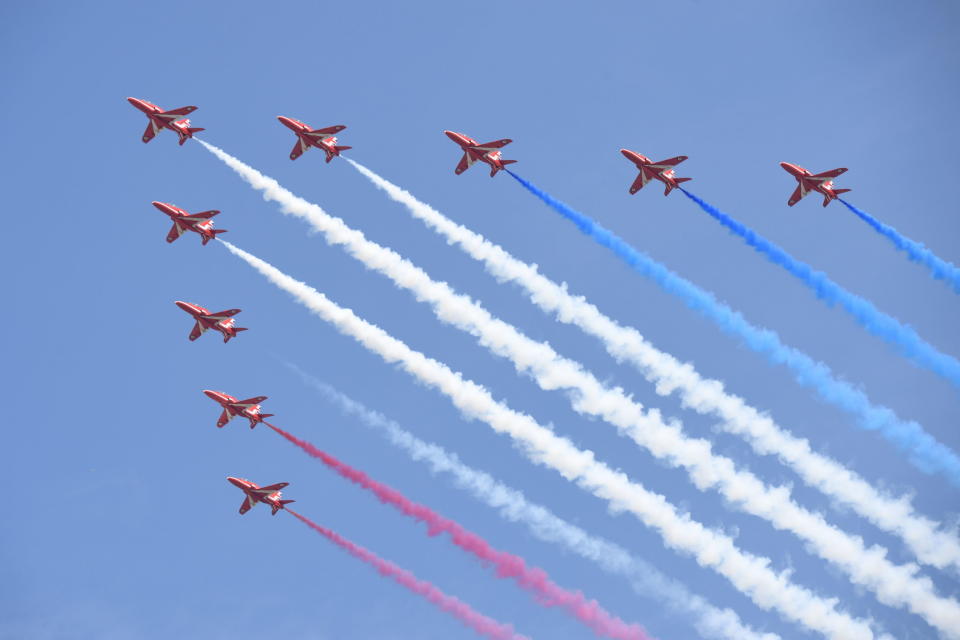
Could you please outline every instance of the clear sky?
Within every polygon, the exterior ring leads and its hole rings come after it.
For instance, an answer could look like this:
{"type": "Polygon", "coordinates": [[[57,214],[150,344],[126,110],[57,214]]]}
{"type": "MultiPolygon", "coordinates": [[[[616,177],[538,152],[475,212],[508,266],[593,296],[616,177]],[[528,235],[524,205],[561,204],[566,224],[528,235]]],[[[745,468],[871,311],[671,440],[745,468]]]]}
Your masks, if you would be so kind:
{"type": "MultiPolygon", "coordinates": [[[[756,2],[215,3],[7,2],[0,6],[0,56],[5,294],[3,345],[6,435],[0,454],[7,490],[0,530],[0,638],[178,638],[443,639],[476,637],[468,629],[341,552],[291,518],[259,507],[239,517],[241,494],[224,479],[234,474],[262,484],[284,481],[299,510],[534,638],[589,638],[589,632],[558,611],[546,611],[463,553],[336,476],[267,430],[236,421],[218,431],[216,406],[200,392],[209,387],[241,397],[265,394],[276,423],[458,521],[662,638],[695,638],[692,627],[614,577],[505,521],[325,402],[282,363],[291,362],[545,504],[560,515],[621,544],[716,604],[734,608],[746,622],[788,638],[807,637],[803,630],[757,608],[723,579],[664,547],[658,535],[527,460],[484,424],[464,421],[441,394],[421,386],[318,320],[215,243],[203,248],[194,234],[165,244],[169,221],[149,203],[160,199],[191,210],[218,209],[225,238],[304,281],[546,424],[737,541],[858,616],[872,616],[898,638],[930,638],[934,631],[917,617],[885,606],[767,523],[730,509],[637,447],[625,446],[608,425],[575,415],[562,394],[545,392],[381,277],[283,215],[195,142],[180,148],[169,130],[142,145],[145,118],[124,100],[133,95],[169,108],[197,104],[192,120],[204,137],[486,305],[488,309],[671,417],[771,483],[793,483],[797,500],[908,563],[903,545],[807,488],[789,471],[653,390],[637,371],[615,363],[593,339],[552,320],[392,203],[342,160],[326,165],[318,150],[289,161],[294,138],[275,118],[285,114],[319,127],[345,123],[340,139],[354,158],[587,297],[604,311],[736,392],[877,485],[913,495],[918,511],[954,527],[960,514],[957,491],[911,467],[885,440],[854,428],[849,417],[828,406],[587,239],[503,174],[490,180],[483,166],[454,176],[459,151],[441,132],[452,128],[482,140],[511,137],[505,153],[520,174],[589,215],[855,384],[959,451],[960,394],[950,383],[914,366],[724,231],[679,193],[665,198],[656,184],[630,197],[635,170],[617,151],[624,146],[658,159],[683,154],[691,189],[909,325],[947,354],[960,355],[960,300],[837,203],[822,209],[815,195],[788,209],[794,182],[777,164],[787,160],[818,172],[843,165],[850,201],[952,261],[960,263],[960,221],[954,201],[960,162],[958,17],[955,2],[756,2]],[[190,320],[172,301],[189,300],[213,310],[242,307],[237,321],[251,330],[225,346],[215,333],[189,343],[190,320]]],[[[929,570],[942,595],[958,596],[957,577],[929,570]]]]}

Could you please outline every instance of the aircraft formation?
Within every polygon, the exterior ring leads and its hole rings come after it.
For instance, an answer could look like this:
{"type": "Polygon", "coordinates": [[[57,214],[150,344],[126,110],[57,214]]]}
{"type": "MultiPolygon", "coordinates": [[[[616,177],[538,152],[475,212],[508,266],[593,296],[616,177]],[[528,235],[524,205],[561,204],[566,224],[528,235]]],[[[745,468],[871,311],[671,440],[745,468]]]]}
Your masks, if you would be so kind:
{"type": "MultiPolygon", "coordinates": [[[[576,222],[585,233],[599,237],[607,232],[568,207],[547,196],[506,168],[518,161],[502,158],[502,149],[513,141],[505,138],[483,144],[463,133],[447,130],[444,134],[460,148],[462,155],[454,170],[457,176],[478,162],[487,164],[491,178],[501,171],[506,171],[564,216],[576,222]]],[[[342,471],[345,467],[311,445],[298,440],[266,420],[275,414],[263,413],[261,405],[268,397],[258,396],[240,400],[224,392],[207,389],[202,392],[222,408],[215,427],[224,428],[234,417],[247,418],[251,430],[262,423],[356,482],[368,482],[352,471],[342,471]]],[[[620,153],[634,165],[638,173],[629,188],[631,196],[655,179],[664,185],[664,197],[676,189],[684,193],[722,223],[731,227],[731,219],[692,195],[682,185],[692,178],[676,176],[676,167],[689,158],[682,155],[655,162],[641,153],[623,148],[620,153]]],[[[316,129],[294,118],[278,115],[279,122],[296,134],[296,142],[288,157],[294,161],[312,147],[323,150],[326,164],[353,147],[338,145],[336,135],[347,128],[343,124],[316,129]]],[[[839,197],[851,189],[835,187],[832,181],[848,170],[840,168],[815,174],[793,163],[781,162],[781,166],[798,184],[786,203],[791,207],[813,191],[823,196],[823,207],[838,199],[850,209],[854,207],[839,197]]],[[[192,106],[166,111],[147,101],[128,97],[130,103],[145,114],[149,122],[141,141],[148,144],[164,127],[177,134],[180,146],[204,129],[190,127],[190,121],[183,117],[197,109],[192,106]]],[[[169,244],[188,231],[198,234],[204,246],[227,230],[214,229],[213,217],[221,213],[216,210],[191,213],[173,204],[154,201],[153,205],[171,219],[173,225],[165,238],[169,244]]],[[[214,313],[194,303],[175,301],[176,305],[193,319],[194,325],[187,338],[192,342],[211,329],[220,333],[225,344],[248,328],[235,326],[234,316],[242,311],[236,308],[214,313]]],[[[282,499],[281,490],[287,486],[286,481],[261,487],[251,481],[231,476],[226,479],[245,494],[239,513],[244,514],[259,502],[266,504],[274,516],[294,501],[282,499]]],[[[595,630],[600,635],[628,640],[642,640],[648,637],[642,631],[613,617],[605,618],[601,615],[592,620],[605,620],[595,630]]],[[[293,515],[344,548],[353,549],[353,545],[292,511],[293,515]]],[[[471,624],[466,616],[460,618],[484,635],[499,637],[486,622],[471,624]]],[[[822,633],[829,624],[821,621],[804,623],[822,633]]],[[[630,262],[638,259],[628,250],[612,249],[630,262]]],[[[370,563],[380,567],[385,576],[390,574],[379,559],[372,559],[370,563]]],[[[790,606],[785,604],[780,613],[791,620],[790,606]]],[[[941,619],[924,618],[940,630],[941,619]]],[[[843,633],[839,635],[824,633],[829,637],[845,637],[843,633]]],[[[356,557],[363,557],[363,553],[351,551],[356,557]]]]}

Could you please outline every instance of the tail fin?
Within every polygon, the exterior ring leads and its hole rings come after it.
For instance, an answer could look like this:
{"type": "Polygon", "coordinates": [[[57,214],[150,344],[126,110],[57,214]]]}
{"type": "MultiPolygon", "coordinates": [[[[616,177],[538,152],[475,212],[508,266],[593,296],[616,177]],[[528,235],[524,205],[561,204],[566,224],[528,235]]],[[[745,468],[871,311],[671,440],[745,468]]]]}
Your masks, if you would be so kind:
{"type": "Polygon", "coordinates": [[[237,332],[249,330],[247,328],[239,327],[233,327],[233,334],[228,333],[224,335],[224,343],[228,343],[231,338],[235,337],[237,332]]]}
{"type": "Polygon", "coordinates": [[[492,166],[490,175],[491,177],[495,176],[498,171],[502,169],[505,169],[505,165],[512,164],[518,162],[515,160],[500,160],[501,166],[492,166]]]}
{"type": "Polygon", "coordinates": [[[675,182],[679,184],[680,183],[686,182],[692,180],[692,178],[674,178],[675,182]]]}
{"type": "Polygon", "coordinates": [[[664,196],[667,196],[671,192],[674,187],[672,184],[667,183],[665,186],[664,196]]]}
{"type": "Polygon", "coordinates": [[[844,193],[851,191],[851,189],[833,189],[833,192],[838,195],[844,193]]]}
{"type": "Polygon", "coordinates": [[[350,146],[334,146],[332,150],[328,149],[325,149],[326,153],[326,162],[329,163],[335,156],[339,156],[341,151],[347,150],[353,148],[350,146]]]}
{"type": "Polygon", "coordinates": [[[205,246],[210,240],[215,238],[219,234],[227,232],[229,230],[221,229],[211,229],[212,237],[204,234],[202,237],[202,245],[205,246]]]}
{"type": "MultiPolygon", "coordinates": [[[[272,417],[276,414],[270,414],[264,413],[259,415],[259,421],[265,421],[267,418],[272,417]]],[[[256,424],[257,424],[257,420],[250,419],[250,427],[251,429],[255,428],[256,424]]]]}
{"type": "Polygon", "coordinates": [[[179,145],[181,146],[185,143],[188,138],[192,138],[194,133],[199,132],[205,130],[205,128],[191,128],[188,127],[184,128],[178,128],[177,132],[179,136],[179,145]]]}
{"type": "Polygon", "coordinates": [[[276,515],[276,514],[280,509],[285,508],[285,505],[291,503],[295,502],[295,500],[280,500],[278,505],[272,505],[272,515],[276,515]]]}

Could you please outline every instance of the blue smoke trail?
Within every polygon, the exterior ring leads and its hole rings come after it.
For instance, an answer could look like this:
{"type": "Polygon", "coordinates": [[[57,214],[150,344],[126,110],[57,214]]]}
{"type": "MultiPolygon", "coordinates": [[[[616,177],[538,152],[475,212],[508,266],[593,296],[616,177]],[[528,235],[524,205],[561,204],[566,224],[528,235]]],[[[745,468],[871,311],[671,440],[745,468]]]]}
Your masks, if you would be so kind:
{"type": "Polygon", "coordinates": [[[882,312],[867,300],[849,292],[833,281],[822,272],[816,271],[809,265],[794,258],[783,249],[725,213],[682,188],[677,187],[689,198],[699,205],[701,209],[774,263],[782,267],[812,289],[818,298],[830,305],[838,304],[854,317],[867,331],[896,346],[901,355],[947,379],[955,385],[960,386],[960,362],[951,356],[942,353],[925,341],[911,328],[902,324],[891,316],[882,312]]]}
{"type": "Polygon", "coordinates": [[[512,172],[506,171],[523,186],[557,212],[572,222],[584,233],[601,245],[607,247],[637,272],[651,279],[665,291],[682,299],[688,306],[710,319],[722,330],[741,339],[746,346],[758,353],[763,353],[771,364],[782,364],[790,368],[799,384],[813,389],[821,399],[855,416],[860,427],[867,430],[876,431],[908,455],[910,462],[926,473],[942,473],[954,485],[960,488],[960,457],[929,434],[916,422],[902,420],[889,408],[872,404],[866,394],[849,384],[836,378],[826,364],[815,361],[803,352],[783,344],[775,332],[753,326],[742,315],[716,299],[714,295],[698,287],[640,251],[589,217],[573,209],[512,172]]]}
{"type": "Polygon", "coordinates": [[[960,269],[951,263],[939,258],[921,243],[912,240],[902,235],[894,228],[883,223],[844,200],[839,199],[847,208],[882,235],[889,239],[897,249],[905,252],[910,259],[927,267],[930,271],[933,278],[940,280],[944,280],[951,285],[956,293],[960,293],[960,269]]]}

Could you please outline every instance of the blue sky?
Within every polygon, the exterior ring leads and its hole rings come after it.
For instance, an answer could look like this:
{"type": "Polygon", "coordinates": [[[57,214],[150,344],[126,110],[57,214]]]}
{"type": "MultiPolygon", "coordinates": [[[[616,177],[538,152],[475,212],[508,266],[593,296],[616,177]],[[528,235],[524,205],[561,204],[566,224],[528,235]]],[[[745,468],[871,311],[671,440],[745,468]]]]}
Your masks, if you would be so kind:
{"type": "MultiPolygon", "coordinates": [[[[463,421],[444,397],[413,382],[312,316],[218,246],[201,247],[194,235],[166,245],[167,220],[149,201],[170,201],[189,210],[218,209],[227,239],[309,283],[429,356],[436,357],[717,528],[859,616],[873,616],[899,639],[932,636],[920,618],[881,605],[786,535],[693,489],[686,476],[619,440],[607,425],[575,415],[562,395],[545,393],[409,297],[268,204],[197,144],[179,147],[169,131],[143,146],[144,117],[124,100],[135,95],[169,108],[193,104],[202,136],[483,303],[489,310],[672,417],[771,483],[794,483],[797,500],[908,562],[910,555],[894,540],[800,484],[792,473],[654,391],[635,370],[612,361],[594,340],[553,321],[383,197],[343,161],[326,165],[315,150],[290,163],[293,136],[274,117],[288,115],[319,127],[346,123],[340,139],[354,158],[587,297],[610,315],[742,396],[876,484],[912,495],[919,511],[954,526],[960,514],[956,491],[910,467],[885,441],[853,428],[850,418],[820,401],[588,240],[504,175],[491,180],[482,167],[454,177],[459,152],[441,132],[453,128],[482,140],[509,137],[516,170],[811,355],[957,450],[960,397],[949,383],[905,360],[726,233],[679,193],[664,199],[658,187],[627,195],[635,171],[617,152],[624,146],[658,159],[684,153],[691,189],[906,323],[944,352],[960,355],[960,300],[838,204],[822,209],[813,197],[787,209],[794,182],[777,164],[785,160],[819,171],[843,165],[850,201],[955,263],[960,262],[960,221],[952,204],[959,161],[957,7],[951,3],[604,3],[599,10],[580,3],[229,3],[5,3],[0,10],[0,106],[6,122],[0,168],[5,179],[5,353],[7,515],[0,524],[0,638],[472,638],[473,632],[338,551],[291,518],[260,509],[239,517],[240,493],[224,479],[235,474],[263,484],[286,480],[299,510],[534,638],[588,638],[590,633],[559,612],[546,611],[448,544],[338,478],[265,429],[214,428],[218,410],[200,391],[211,387],[242,397],[264,394],[277,423],[523,557],[661,638],[695,638],[693,628],[611,576],[507,523],[323,401],[281,363],[294,363],[595,533],[615,540],[718,605],[733,607],[746,622],[793,639],[805,632],[756,607],[719,577],[665,548],[657,535],[526,460],[483,424],[463,421]],[[251,329],[226,346],[213,334],[189,344],[190,319],[172,304],[180,298],[214,309],[241,307],[238,323],[251,329]]],[[[957,596],[957,578],[928,570],[942,594],[957,596]]]]}

